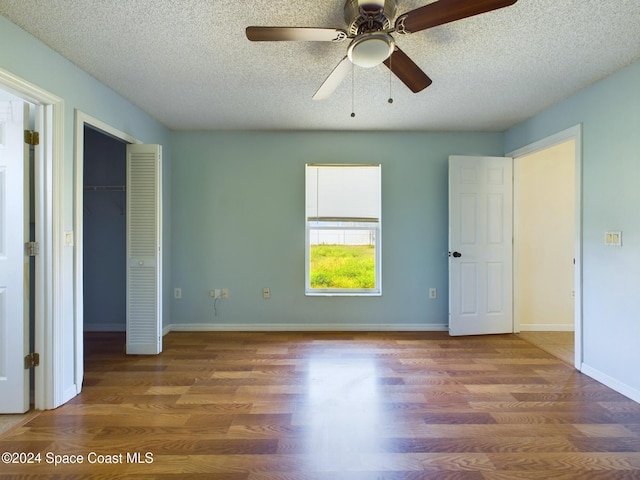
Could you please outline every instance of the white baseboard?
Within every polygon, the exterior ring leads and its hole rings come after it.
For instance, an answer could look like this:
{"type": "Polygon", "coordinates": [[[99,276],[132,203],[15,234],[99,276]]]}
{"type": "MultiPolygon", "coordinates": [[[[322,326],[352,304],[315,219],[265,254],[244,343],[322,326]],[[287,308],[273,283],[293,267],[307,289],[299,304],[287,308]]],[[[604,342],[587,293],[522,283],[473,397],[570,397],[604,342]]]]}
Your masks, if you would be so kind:
{"type": "Polygon", "coordinates": [[[520,324],[520,331],[574,331],[574,323],[568,324],[520,324]]]}
{"type": "Polygon", "coordinates": [[[85,323],[83,326],[83,330],[86,332],[126,332],[126,324],[91,324],[85,323]]]}
{"type": "Polygon", "coordinates": [[[618,392],[639,403],[640,403],[640,391],[621,382],[607,375],[602,372],[583,363],[580,370],[584,374],[592,378],[618,392]]]}
{"type": "Polygon", "coordinates": [[[238,331],[251,332],[288,331],[292,332],[301,331],[392,331],[404,332],[419,331],[448,331],[448,324],[288,324],[215,324],[193,323],[191,324],[171,324],[163,329],[164,336],[171,331],[238,331]]]}

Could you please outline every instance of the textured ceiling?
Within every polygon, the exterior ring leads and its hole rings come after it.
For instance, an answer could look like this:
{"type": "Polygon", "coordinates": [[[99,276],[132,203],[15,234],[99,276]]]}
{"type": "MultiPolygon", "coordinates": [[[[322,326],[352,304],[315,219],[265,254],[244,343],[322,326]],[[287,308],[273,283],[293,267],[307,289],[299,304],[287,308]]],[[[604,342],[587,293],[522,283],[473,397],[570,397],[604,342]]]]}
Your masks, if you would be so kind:
{"type": "MultiPolygon", "coordinates": [[[[433,79],[432,86],[414,95],[383,66],[366,69],[356,67],[328,100],[314,101],[312,96],[345,53],[348,43],[288,42],[248,42],[244,32],[245,26],[307,26],[344,28],[343,0],[59,0],[0,0],[0,13],[172,129],[439,130],[500,130],[510,127],[640,58],[640,0],[520,0],[513,6],[409,35],[395,35],[399,47],[433,79]],[[395,102],[388,103],[390,91],[395,102]]],[[[398,0],[398,14],[422,6],[431,0],[398,0]]]]}

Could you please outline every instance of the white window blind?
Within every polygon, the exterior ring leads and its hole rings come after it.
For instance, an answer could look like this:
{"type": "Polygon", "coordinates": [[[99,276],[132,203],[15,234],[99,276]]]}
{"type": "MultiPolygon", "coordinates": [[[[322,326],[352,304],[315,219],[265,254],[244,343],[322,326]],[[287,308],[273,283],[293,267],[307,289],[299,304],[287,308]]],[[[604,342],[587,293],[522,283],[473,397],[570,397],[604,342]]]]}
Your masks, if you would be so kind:
{"type": "Polygon", "coordinates": [[[306,201],[307,219],[311,221],[316,220],[370,221],[378,222],[380,218],[381,201],[380,196],[380,165],[343,165],[339,166],[327,165],[307,165],[306,201]]]}

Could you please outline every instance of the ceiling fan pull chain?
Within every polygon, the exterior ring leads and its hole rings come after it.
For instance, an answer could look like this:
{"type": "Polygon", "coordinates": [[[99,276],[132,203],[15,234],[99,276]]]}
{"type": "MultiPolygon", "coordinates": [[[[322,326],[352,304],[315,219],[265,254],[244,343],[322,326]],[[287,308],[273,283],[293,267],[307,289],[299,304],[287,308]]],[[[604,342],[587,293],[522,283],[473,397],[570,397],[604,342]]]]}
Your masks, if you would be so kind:
{"type": "Polygon", "coordinates": [[[389,58],[389,94],[388,103],[391,104],[393,103],[392,92],[392,65],[393,67],[392,60],[392,54],[389,58]]]}
{"type": "Polygon", "coordinates": [[[351,117],[354,118],[355,116],[355,66],[352,62],[351,67],[352,65],[352,87],[351,91],[352,95],[352,110],[351,117]]]}

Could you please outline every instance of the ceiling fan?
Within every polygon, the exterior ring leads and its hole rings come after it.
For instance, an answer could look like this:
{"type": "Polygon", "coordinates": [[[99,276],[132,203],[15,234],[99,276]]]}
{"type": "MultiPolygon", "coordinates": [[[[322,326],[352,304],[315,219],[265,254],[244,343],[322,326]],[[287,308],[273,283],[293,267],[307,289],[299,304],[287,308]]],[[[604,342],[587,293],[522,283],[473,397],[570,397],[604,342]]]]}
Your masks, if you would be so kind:
{"type": "Polygon", "coordinates": [[[399,16],[392,22],[396,14],[397,0],[346,0],[344,14],[348,29],[300,27],[290,27],[250,26],[246,28],[246,36],[251,41],[316,41],[341,42],[347,39],[351,40],[344,57],[329,75],[313,97],[316,101],[329,97],[346,76],[353,65],[368,68],[384,63],[412,92],[417,93],[429,86],[433,82],[397,45],[391,33],[409,34],[515,4],[517,0],[439,0],[410,11],[399,16]]]}

